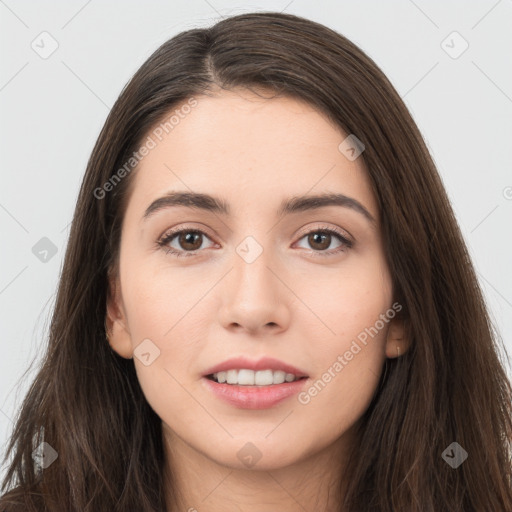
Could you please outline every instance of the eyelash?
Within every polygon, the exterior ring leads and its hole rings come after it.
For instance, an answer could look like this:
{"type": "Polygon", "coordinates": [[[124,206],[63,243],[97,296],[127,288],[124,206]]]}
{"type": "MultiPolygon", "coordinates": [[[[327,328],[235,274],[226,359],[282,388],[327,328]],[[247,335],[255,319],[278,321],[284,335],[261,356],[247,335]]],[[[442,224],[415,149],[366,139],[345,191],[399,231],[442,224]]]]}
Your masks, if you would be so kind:
{"type": "MultiPolygon", "coordinates": [[[[163,249],[167,254],[171,254],[176,257],[185,257],[194,256],[202,250],[190,251],[178,251],[168,246],[169,243],[178,235],[182,233],[191,233],[203,235],[210,239],[207,233],[198,229],[186,228],[165,233],[157,242],[157,245],[163,249]]],[[[313,256],[328,257],[343,252],[353,247],[353,242],[349,240],[339,231],[332,228],[323,227],[311,230],[301,235],[299,239],[300,240],[309,235],[315,233],[334,235],[336,237],[342,242],[342,245],[334,250],[327,251],[311,250],[313,256]]]]}

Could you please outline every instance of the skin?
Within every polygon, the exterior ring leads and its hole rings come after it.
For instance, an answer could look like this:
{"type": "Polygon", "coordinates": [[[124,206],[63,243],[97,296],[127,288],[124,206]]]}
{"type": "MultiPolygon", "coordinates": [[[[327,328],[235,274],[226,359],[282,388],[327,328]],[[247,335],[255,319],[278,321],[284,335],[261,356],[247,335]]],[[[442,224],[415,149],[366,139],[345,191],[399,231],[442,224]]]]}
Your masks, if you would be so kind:
{"type": "MultiPolygon", "coordinates": [[[[112,348],[124,358],[132,358],[146,399],[162,420],[166,462],[165,478],[172,474],[177,493],[168,492],[168,510],[225,511],[261,512],[265,510],[338,510],[344,485],[343,470],[350,449],[355,446],[358,423],[374,395],[386,359],[405,353],[409,345],[403,335],[403,322],[396,317],[388,322],[308,404],[300,404],[296,395],[267,410],[238,409],[218,399],[205,387],[201,377],[208,368],[233,356],[274,357],[306,371],[309,377],[304,390],[316,382],[361,333],[393,306],[392,283],[382,244],[378,207],[361,157],[351,162],[337,147],[347,136],[310,105],[290,98],[266,99],[244,89],[196,97],[198,104],[139,164],[123,223],[118,274],[111,281],[107,323],[112,348]],[[151,202],[170,191],[203,192],[224,198],[232,210],[231,217],[181,206],[159,210],[143,222],[142,217],[151,202]],[[333,206],[275,217],[281,201],[291,196],[330,192],[342,193],[359,201],[377,221],[373,226],[362,214],[347,207],[333,206]],[[155,242],[174,227],[204,230],[206,234],[191,248],[198,247],[194,256],[174,257],[155,242]],[[334,253],[343,243],[334,235],[323,244],[305,235],[326,228],[338,229],[353,241],[353,247],[334,253]],[[253,236],[264,252],[250,265],[235,250],[247,236],[253,236]],[[133,351],[146,338],[160,350],[161,354],[147,367],[133,351]],[[250,441],[262,456],[254,466],[248,467],[236,454],[250,441]],[[330,255],[321,258],[322,246],[330,255]]],[[[179,243],[179,235],[167,245],[184,253],[190,247],[179,243]]]]}

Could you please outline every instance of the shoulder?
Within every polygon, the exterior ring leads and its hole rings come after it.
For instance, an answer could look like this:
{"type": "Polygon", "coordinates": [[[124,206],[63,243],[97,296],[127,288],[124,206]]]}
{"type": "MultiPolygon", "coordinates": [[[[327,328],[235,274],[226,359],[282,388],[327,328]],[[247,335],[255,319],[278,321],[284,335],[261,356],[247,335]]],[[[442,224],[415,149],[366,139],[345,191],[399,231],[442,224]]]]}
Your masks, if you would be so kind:
{"type": "Polygon", "coordinates": [[[38,485],[29,488],[26,486],[18,486],[10,489],[0,496],[0,512],[44,512],[48,509],[43,502],[38,485]]]}
{"type": "Polygon", "coordinates": [[[12,504],[5,504],[1,502],[0,503],[0,512],[26,512],[27,509],[26,509],[25,505],[17,504],[18,505],[12,504]]]}
{"type": "MultiPolygon", "coordinates": [[[[20,493],[18,489],[15,489],[8,492],[2,496],[0,496],[0,512],[26,512],[29,510],[26,504],[20,502],[20,493]]],[[[33,508],[30,510],[34,510],[33,508]]]]}

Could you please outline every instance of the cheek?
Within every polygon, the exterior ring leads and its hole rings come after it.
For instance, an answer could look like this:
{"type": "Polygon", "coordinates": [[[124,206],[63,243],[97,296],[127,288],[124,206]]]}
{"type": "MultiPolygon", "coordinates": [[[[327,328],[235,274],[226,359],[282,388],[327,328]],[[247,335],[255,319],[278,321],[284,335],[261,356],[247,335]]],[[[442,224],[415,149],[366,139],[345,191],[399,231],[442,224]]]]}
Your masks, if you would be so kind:
{"type": "MultiPolygon", "coordinates": [[[[316,337],[320,336],[320,345],[325,351],[343,349],[367,329],[371,328],[392,305],[392,286],[388,271],[379,255],[370,255],[365,258],[352,258],[345,266],[335,269],[328,273],[318,273],[311,279],[303,280],[304,286],[299,293],[311,310],[310,323],[312,331],[309,336],[314,335],[313,329],[318,333],[316,337]]],[[[379,322],[379,331],[386,331],[382,327],[379,322]]]]}
{"type": "Polygon", "coordinates": [[[140,384],[149,402],[164,402],[170,399],[175,405],[173,410],[177,413],[182,404],[189,404],[190,398],[180,384],[190,387],[190,381],[197,381],[194,374],[200,373],[197,363],[197,355],[203,350],[208,338],[206,334],[214,320],[209,292],[214,281],[210,272],[193,266],[180,268],[171,267],[164,257],[155,257],[130,265],[129,260],[125,265],[123,279],[123,294],[134,355],[134,360],[140,384]],[[139,344],[148,339],[152,341],[148,346],[159,355],[150,366],[145,366],[137,358],[139,344]]]}
{"type": "Polygon", "coordinates": [[[362,412],[369,403],[377,385],[385,358],[385,343],[389,322],[394,314],[388,314],[392,305],[392,288],[390,278],[380,258],[370,258],[366,260],[360,259],[342,269],[338,269],[330,275],[316,275],[315,285],[307,294],[304,288],[302,297],[308,297],[304,301],[316,315],[308,314],[308,323],[301,323],[304,330],[304,339],[309,340],[307,345],[308,357],[312,364],[318,384],[304,398],[304,402],[314,402],[320,407],[330,407],[334,402],[340,404],[340,412],[350,410],[362,412]]]}
{"type": "Polygon", "coordinates": [[[211,285],[207,278],[203,285],[191,280],[191,276],[185,277],[186,273],[146,267],[140,265],[130,273],[127,267],[123,295],[127,297],[125,302],[131,339],[134,350],[134,362],[139,383],[148,402],[161,418],[170,424],[179,424],[182,419],[188,417],[195,404],[190,395],[190,373],[193,369],[200,343],[204,340],[204,314],[199,321],[199,314],[204,313],[200,299],[211,285]],[[148,346],[143,353],[158,354],[147,367],[137,355],[139,344],[144,341],[148,346]]]}
{"type": "Polygon", "coordinates": [[[183,268],[173,264],[174,260],[161,249],[139,248],[137,239],[127,237],[121,268],[122,293],[128,317],[130,331],[134,342],[141,336],[159,339],[164,339],[173,333],[174,327],[199,298],[200,284],[198,277],[198,272],[194,272],[192,266],[183,268]]]}

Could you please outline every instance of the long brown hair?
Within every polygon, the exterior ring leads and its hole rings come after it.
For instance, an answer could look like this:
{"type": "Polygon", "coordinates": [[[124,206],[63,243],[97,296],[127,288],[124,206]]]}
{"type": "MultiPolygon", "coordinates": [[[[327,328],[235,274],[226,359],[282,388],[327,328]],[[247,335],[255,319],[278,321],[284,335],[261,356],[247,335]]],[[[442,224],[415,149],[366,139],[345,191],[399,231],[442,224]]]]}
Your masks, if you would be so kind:
{"type": "Polygon", "coordinates": [[[404,356],[388,361],[372,403],[364,415],[357,449],[350,461],[346,497],[339,510],[389,512],[512,511],[512,391],[499,350],[507,352],[490,321],[470,258],[439,176],[420,133],[399,95],[377,65],[349,40],[329,28],[298,16],[270,12],[245,14],[227,18],[209,28],[184,31],[163,44],[134,75],[111,110],[90,157],[76,207],[42,366],[20,409],[4,460],[11,458],[2,488],[4,505],[22,505],[22,510],[75,511],[165,511],[161,420],[149,406],[138,383],[133,362],[117,355],[106,341],[104,328],[109,271],[115,271],[120,243],[120,229],[134,174],[129,172],[105,193],[98,194],[140,146],[148,132],[178,104],[216,88],[263,87],[279,94],[307,101],[348,134],[354,134],[366,145],[362,157],[379,206],[385,251],[397,299],[403,306],[411,348],[404,356]],[[57,460],[41,472],[35,466],[31,453],[44,440],[59,454],[57,460]],[[467,453],[469,458],[455,469],[441,456],[456,441],[467,453]]]}

